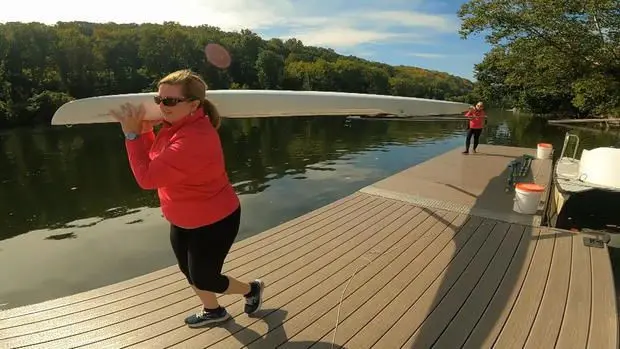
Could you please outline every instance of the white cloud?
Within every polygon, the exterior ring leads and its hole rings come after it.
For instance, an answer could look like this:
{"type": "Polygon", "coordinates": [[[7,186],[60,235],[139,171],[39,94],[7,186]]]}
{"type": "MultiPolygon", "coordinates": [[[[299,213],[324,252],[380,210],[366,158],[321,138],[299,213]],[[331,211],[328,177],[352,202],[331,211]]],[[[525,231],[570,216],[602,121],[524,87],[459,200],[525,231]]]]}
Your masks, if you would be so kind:
{"type": "Polygon", "coordinates": [[[328,27],[314,29],[312,28],[294,32],[289,35],[283,36],[282,38],[294,37],[302,41],[305,45],[326,46],[344,48],[356,46],[362,44],[388,40],[393,41],[400,40],[415,39],[414,35],[407,33],[390,32],[386,31],[357,29],[352,27],[342,26],[332,26],[328,27]]]}
{"type": "Polygon", "coordinates": [[[444,58],[448,56],[444,54],[430,53],[415,52],[413,53],[408,53],[409,56],[419,57],[420,58],[427,58],[431,59],[438,58],[444,58]]]}
{"type": "Polygon", "coordinates": [[[286,0],[257,1],[239,0],[218,1],[212,0],[179,0],[172,3],[166,0],[111,0],[90,2],[70,0],[58,0],[54,1],[40,0],[25,0],[15,2],[10,6],[6,6],[0,13],[0,22],[17,21],[27,22],[34,21],[52,24],[61,21],[80,21],[103,22],[132,23],[162,23],[166,21],[173,21],[188,25],[198,25],[207,24],[221,27],[225,30],[231,30],[243,28],[258,28],[284,21],[287,13],[293,10],[290,1],[286,0]]]}
{"type": "Polygon", "coordinates": [[[203,23],[218,26],[225,30],[234,30],[246,28],[253,30],[283,24],[287,22],[291,15],[295,13],[294,5],[288,0],[228,0],[224,1],[216,0],[190,0],[198,7],[202,7],[208,9],[209,13],[202,18],[203,23]]]}
{"type": "Polygon", "coordinates": [[[360,18],[361,18],[380,23],[387,23],[393,25],[398,25],[408,27],[420,27],[442,32],[454,32],[458,30],[459,24],[455,17],[454,19],[445,16],[408,11],[379,11],[377,12],[369,12],[360,14],[360,18]]]}
{"type": "Polygon", "coordinates": [[[457,22],[444,16],[411,11],[401,11],[387,10],[379,4],[359,10],[345,6],[343,11],[336,11],[332,0],[316,0],[312,2],[304,2],[295,0],[179,0],[171,3],[167,0],[111,0],[92,2],[78,2],[74,0],[58,0],[51,2],[44,0],[22,0],[5,7],[0,14],[0,22],[13,21],[36,21],[51,24],[61,21],[71,21],[76,20],[98,22],[136,23],[173,21],[188,25],[198,25],[207,24],[220,27],[224,30],[236,30],[247,28],[256,31],[270,30],[280,37],[296,37],[310,45],[324,45],[336,48],[345,48],[367,43],[391,41],[419,41],[423,35],[453,31],[457,22]]]}

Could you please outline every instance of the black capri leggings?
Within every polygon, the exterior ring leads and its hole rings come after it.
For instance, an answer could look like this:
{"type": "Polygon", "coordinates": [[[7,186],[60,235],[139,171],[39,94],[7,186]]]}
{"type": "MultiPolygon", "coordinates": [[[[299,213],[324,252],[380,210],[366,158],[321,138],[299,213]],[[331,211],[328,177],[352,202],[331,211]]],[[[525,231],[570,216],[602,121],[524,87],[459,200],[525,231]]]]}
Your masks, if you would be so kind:
{"type": "Polygon", "coordinates": [[[240,206],[232,214],[221,220],[212,224],[192,229],[185,229],[171,224],[170,231],[170,241],[180,269],[186,277],[189,283],[198,289],[218,293],[222,293],[227,290],[229,283],[228,278],[220,273],[225,259],[239,231],[241,212],[240,206]]]}
{"type": "Polygon", "coordinates": [[[469,150],[472,136],[473,134],[474,142],[473,149],[476,150],[479,144],[479,140],[482,132],[482,129],[475,129],[469,128],[467,133],[466,140],[466,150],[469,150]]]}

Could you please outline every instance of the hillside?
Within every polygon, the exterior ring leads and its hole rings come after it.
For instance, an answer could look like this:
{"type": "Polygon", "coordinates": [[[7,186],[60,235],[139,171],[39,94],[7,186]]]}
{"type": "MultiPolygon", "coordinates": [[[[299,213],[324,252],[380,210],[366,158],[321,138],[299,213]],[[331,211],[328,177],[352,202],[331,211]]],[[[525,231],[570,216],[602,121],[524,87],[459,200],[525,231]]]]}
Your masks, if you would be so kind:
{"type": "Polygon", "coordinates": [[[0,24],[0,128],[22,125],[48,123],[55,109],[71,99],[110,94],[152,91],[159,78],[169,72],[188,67],[204,76],[211,89],[277,89],[333,91],[387,94],[459,101],[466,101],[473,87],[472,82],[449,74],[402,66],[395,67],[350,56],[343,56],[330,49],[303,45],[299,40],[263,39],[251,31],[225,32],[210,26],[189,27],[174,23],[156,24],[99,24],[80,22],[69,22],[50,26],[37,23],[14,23],[0,24]],[[218,43],[227,48],[232,57],[232,65],[226,70],[218,69],[205,60],[204,48],[207,43],[218,43]]]}

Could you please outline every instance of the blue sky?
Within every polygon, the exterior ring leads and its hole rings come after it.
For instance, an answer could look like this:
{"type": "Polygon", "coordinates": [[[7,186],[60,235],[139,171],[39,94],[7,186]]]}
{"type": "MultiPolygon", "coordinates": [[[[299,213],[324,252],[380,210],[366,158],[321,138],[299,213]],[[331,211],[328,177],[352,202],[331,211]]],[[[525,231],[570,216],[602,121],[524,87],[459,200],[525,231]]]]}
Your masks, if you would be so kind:
{"type": "Polygon", "coordinates": [[[412,0],[408,1],[394,0],[377,1],[363,0],[342,0],[316,1],[312,3],[317,10],[309,10],[307,14],[318,12],[317,16],[309,15],[305,16],[307,23],[290,23],[265,27],[258,31],[268,37],[281,37],[283,33],[291,33],[283,37],[294,36],[308,44],[330,47],[343,54],[350,54],[395,65],[411,65],[446,72],[473,80],[473,66],[482,60],[484,55],[489,49],[482,36],[474,35],[465,40],[460,38],[458,32],[461,22],[456,14],[464,0],[412,0]],[[315,6],[318,2],[323,6],[315,6]]]}
{"type": "Polygon", "coordinates": [[[208,24],[218,26],[225,30],[250,29],[267,39],[273,37],[287,38],[296,37],[308,45],[330,47],[343,54],[350,54],[395,65],[409,65],[446,72],[473,80],[473,66],[482,60],[489,47],[479,35],[465,40],[460,39],[458,32],[460,22],[456,14],[464,0],[243,0],[131,0],[109,0],[97,2],[77,2],[73,0],[21,0],[4,9],[0,15],[0,22],[15,21],[36,21],[51,24],[56,22],[77,20],[99,22],[133,23],[174,21],[189,25],[208,24]],[[172,3],[176,9],[187,9],[176,11],[166,11],[172,3]]]}

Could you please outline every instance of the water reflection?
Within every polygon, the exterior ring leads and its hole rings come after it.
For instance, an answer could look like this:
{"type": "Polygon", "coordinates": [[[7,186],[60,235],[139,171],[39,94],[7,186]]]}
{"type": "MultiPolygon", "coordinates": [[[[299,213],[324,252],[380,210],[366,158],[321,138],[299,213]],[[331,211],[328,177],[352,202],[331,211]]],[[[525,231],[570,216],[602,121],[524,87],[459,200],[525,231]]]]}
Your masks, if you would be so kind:
{"type": "Polygon", "coordinates": [[[555,155],[558,156],[562,148],[566,131],[577,135],[580,139],[580,149],[585,149],[607,146],[616,146],[620,145],[620,134],[616,131],[604,132],[598,129],[584,128],[577,129],[573,128],[567,128],[548,124],[545,119],[528,117],[527,115],[515,116],[508,112],[491,114],[491,121],[485,131],[486,143],[521,147],[536,148],[537,143],[544,142],[553,144],[555,151],[555,155]]]}

